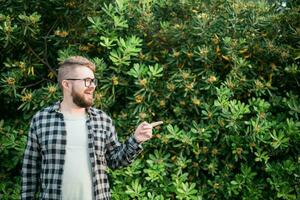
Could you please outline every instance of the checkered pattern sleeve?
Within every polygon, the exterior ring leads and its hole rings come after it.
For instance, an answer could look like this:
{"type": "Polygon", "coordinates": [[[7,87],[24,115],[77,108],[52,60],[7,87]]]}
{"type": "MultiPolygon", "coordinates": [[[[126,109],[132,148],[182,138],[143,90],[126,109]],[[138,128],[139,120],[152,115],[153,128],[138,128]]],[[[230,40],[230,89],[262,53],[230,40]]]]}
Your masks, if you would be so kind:
{"type": "Polygon", "coordinates": [[[33,118],[31,123],[27,141],[27,143],[25,151],[23,160],[22,173],[22,186],[21,199],[24,200],[30,199],[34,199],[35,193],[37,192],[39,183],[40,171],[41,161],[41,157],[39,149],[38,140],[37,142],[36,127],[35,129],[36,124],[34,118],[33,118]]]}
{"type": "Polygon", "coordinates": [[[106,156],[107,162],[109,167],[113,169],[129,165],[138,155],[142,150],[142,146],[138,143],[137,142],[133,136],[128,139],[125,143],[121,144],[118,140],[114,125],[111,122],[109,126],[110,128],[108,139],[106,145],[107,152],[106,156]]]}

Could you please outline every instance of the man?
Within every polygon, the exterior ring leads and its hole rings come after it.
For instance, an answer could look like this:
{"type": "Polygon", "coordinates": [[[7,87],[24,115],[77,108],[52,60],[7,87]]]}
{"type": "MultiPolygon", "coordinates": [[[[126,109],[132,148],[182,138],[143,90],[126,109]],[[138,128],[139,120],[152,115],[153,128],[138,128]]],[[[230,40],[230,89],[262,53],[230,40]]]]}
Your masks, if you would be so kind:
{"type": "Polygon", "coordinates": [[[144,122],[139,125],[132,136],[123,144],[118,142],[116,133],[111,118],[102,111],[92,107],[93,103],[93,94],[98,81],[94,78],[95,66],[92,62],[85,58],[78,56],[73,56],[61,63],[58,70],[58,81],[63,92],[63,100],[53,105],[42,110],[35,114],[31,122],[27,144],[25,151],[22,170],[22,199],[32,199],[36,198],[40,199],[67,200],[102,200],[111,198],[108,178],[106,172],[107,167],[114,168],[125,166],[131,163],[142,150],[141,144],[152,137],[152,128],[163,122],[156,122],[151,124],[144,122]]]}

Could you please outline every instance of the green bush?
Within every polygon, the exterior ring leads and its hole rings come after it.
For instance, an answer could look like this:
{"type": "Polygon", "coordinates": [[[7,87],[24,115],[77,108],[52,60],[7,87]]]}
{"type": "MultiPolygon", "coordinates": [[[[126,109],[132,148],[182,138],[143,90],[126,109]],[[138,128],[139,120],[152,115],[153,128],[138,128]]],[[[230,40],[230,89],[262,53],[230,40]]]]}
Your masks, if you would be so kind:
{"type": "Polygon", "coordinates": [[[141,1],[119,0],[114,1],[96,0],[77,1],[71,0],[32,1],[19,0],[14,1],[1,1],[0,22],[0,83],[1,87],[0,156],[0,199],[18,199],[20,190],[20,168],[30,119],[35,112],[61,98],[56,82],[56,71],[58,62],[71,55],[82,55],[91,58],[97,65],[96,77],[100,80],[95,96],[95,106],[110,114],[114,120],[121,141],[131,135],[139,122],[161,120],[165,122],[155,133],[154,138],[145,144],[143,154],[130,167],[110,172],[113,199],[259,199],[300,199],[300,101],[299,97],[300,75],[300,6],[297,0],[281,1],[215,0],[153,0],[141,1]]]}

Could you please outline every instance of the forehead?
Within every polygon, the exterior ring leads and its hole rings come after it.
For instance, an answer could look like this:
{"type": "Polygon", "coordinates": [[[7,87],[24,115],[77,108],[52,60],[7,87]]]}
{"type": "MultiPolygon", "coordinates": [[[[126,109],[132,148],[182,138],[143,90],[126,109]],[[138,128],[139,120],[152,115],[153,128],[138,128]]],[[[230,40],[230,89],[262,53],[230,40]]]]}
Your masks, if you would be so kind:
{"type": "Polygon", "coordinates": [[[87,67],[85,67],[79,66],[81,67],[75,67],[72,73],[72,74],[78,78],[94,78],[94,74],[92,70],[87,67]]]}

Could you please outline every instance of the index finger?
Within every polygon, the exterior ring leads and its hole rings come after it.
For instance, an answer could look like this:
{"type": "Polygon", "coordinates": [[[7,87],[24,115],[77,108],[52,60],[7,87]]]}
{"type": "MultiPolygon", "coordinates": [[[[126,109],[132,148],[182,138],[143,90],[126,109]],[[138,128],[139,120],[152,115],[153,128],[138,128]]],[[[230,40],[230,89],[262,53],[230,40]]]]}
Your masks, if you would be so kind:
{"type": "Polygon", "coordinates": [[[159,121],[157,122],[153,122],[150,124],[152,127],[153,128],[159,125],[163,124],[163,121],[159,121]]]}

